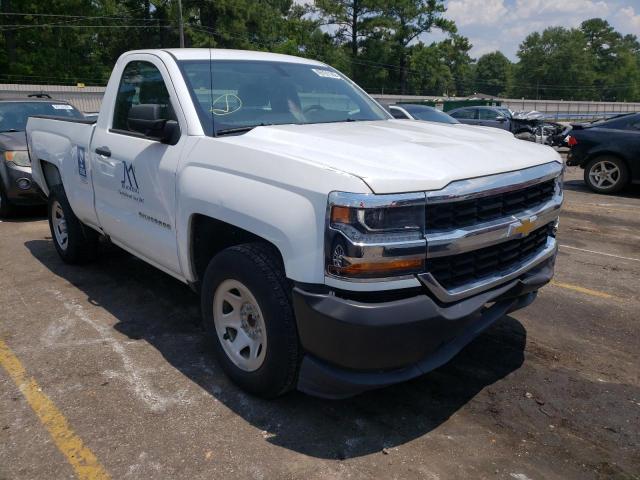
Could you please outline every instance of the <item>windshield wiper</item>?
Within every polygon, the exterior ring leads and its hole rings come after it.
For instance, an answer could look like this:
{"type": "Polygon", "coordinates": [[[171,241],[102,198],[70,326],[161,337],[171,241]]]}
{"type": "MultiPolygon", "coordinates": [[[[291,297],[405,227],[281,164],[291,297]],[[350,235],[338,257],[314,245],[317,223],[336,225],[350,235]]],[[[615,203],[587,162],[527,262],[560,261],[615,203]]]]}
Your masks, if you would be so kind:
{"type": "Polygon", "coordinates": [[[19,130],[11,128],[11,129],[4,130],[0,130],[0,133],[17,132],[19,132],[19,130]]]}
{"type": "Polygon", "coordinates": [[[375,121],[377,120],[360,119],[356,119],[349,117],[349,118],[337,120],[333,120],[318,122],[312,122],[308,124],[321,124],[340,123],[346,123],[364,121],[375,121]]]}
{"type": "Polygon", "coordinates": [[[227,134],[242,133],[250,131],[255,128],[259,126],[267,126],[271,124],[260,123],[260,124],[248,126],[238,127],[223,129],[219,130],[215,132],[216,136],[226,135],[227,134]]]}

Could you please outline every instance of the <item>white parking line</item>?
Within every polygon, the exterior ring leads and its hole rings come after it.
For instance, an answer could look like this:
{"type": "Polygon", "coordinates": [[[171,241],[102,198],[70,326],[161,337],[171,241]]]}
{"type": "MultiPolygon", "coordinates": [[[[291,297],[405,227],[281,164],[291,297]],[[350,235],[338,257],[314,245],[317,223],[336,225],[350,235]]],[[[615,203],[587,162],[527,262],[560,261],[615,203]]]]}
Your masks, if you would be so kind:
{"type": "Polygon", "coordinates": [[[596,203],[595,206],[606,207],[604,208],[613,207],[620,207],[633,209],[637,209],[639,205],[625,204],[605,203],[596,203]]]}
{"type": "Polygon", "coordinates": [[[561,244],[560,246],[561,248],[565,248],[591,253],[612,257],[620,259],[633,261],[640,262],[640,259],[633,258],[629,257],[626,257],[608,253],[590,250],[561,244]]]}

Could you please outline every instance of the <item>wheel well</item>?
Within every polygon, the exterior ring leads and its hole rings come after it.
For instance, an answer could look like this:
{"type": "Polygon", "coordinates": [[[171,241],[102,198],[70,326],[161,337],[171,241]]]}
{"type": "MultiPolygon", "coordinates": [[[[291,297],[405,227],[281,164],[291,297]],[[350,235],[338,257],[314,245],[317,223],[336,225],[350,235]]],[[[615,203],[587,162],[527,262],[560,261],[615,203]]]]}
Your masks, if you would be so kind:
{"type": "Polygon", "coordinates": [[[197,283],[201,282],[205,271],[210,261],[216,254],[225,249],[232,246],[252,242],[262,242],[271,245],[278,254],[282,265],[283,265],[282,257],[279,251],[275,245],[267,240],[241,228],[225,222],[201,214],[197,214],[192,218],[190,230],[190,256],[193,270],[195,274],[197,283]]]}
{"type": "Polygon", "coordinates": [[[628,171],[630,172],[630,165],[626,158],[616,152],[604,151],[599,151],[592,154],[587,157],[582,165],[582,168],[586,168],[586,166],[593,160],[605,156],[614,157],[618,159],[624,163],[628,171]]]}
{"type": "Polygon", "coordinates": [[[48,161],[40,160],[41,167],[44,178],[47,185],[48,190],[50,191],[52,187],[62,184],[60,173],[57,166],[48,161]]]}

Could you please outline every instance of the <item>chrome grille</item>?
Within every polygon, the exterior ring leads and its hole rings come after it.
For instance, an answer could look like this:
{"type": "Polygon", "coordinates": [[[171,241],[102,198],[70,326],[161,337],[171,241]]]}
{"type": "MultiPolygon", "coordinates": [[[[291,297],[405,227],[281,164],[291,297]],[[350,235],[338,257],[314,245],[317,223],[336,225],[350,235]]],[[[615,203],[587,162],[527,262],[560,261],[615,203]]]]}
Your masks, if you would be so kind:
{"type": "Polygon", "coordinates": [[[426,226],[428,231],[450,230],[473,225],[516,214],[520,212],[534,208],[550,200],[554,196],[555,180],[554,179],[526,187],[521,189],[473,199],[428,205],[426,216],[426,226]]]}
{"type": "Polygon", "coordinates": [[[416,276],[438,300],[446,303],[460,300],[514,280],[553,256],[557,249],[554,230],[563,199],[561,178],[563,166],[558,162],[551,162],[534,167],[500,174],[457,181],[440,190],[426,192],[426,233],[427,252],[424,272],[416,276]]]}
{"type": "Polygon", "coordinates": [[[519,264],[524,263],[544,249],[547,243],[547,237],[553,233],[554,223],[550,223],[534,231],[524,238],[508,241],[487,247],[456,255],[435,258],[427,261],[427,269],[443,288],[450,289],[455,289],[465,284],[473,282],[499,272],[509,270],[519,264]]]}

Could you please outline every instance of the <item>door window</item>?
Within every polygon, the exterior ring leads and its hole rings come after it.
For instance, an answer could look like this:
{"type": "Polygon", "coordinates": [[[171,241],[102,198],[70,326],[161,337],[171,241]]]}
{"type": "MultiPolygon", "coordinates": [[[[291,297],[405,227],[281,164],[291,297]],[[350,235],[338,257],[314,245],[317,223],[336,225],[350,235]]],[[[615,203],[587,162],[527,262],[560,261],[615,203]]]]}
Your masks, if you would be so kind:
{"type": "Polygon", "coordinates": [[[162,118],[170,120],[177,120],[170,102],[170,97],[160,71],[151,63],[144,61],[132,61],[125,67],[116,98],[112,128],[116,130],[127,131],[132,131],[128,126],[127,117],[132,106],[140,104],[157,104],[161,105],[162,118]]]}
{"type": "Polygon", "coordinates": [[[393,117],[397,119],[409,119],[409,118],[405,113],[400,110],[392,107],[389,109],[393,117]]]}
{"type": "Polygon", "coordinates": [[[463,109],[465,110],[460,110],[452,113],[451,116],[452,116],[457,119],[475,119],[476,117],[475,115],[476,109],[463,109]]]}
{"type": "Polygon", "coordinates": [[[488,109],[480,109],[479,112],[479,119],[482,120],[494,120],[494,121],[504,116],[494,110],[488,109]]]}

